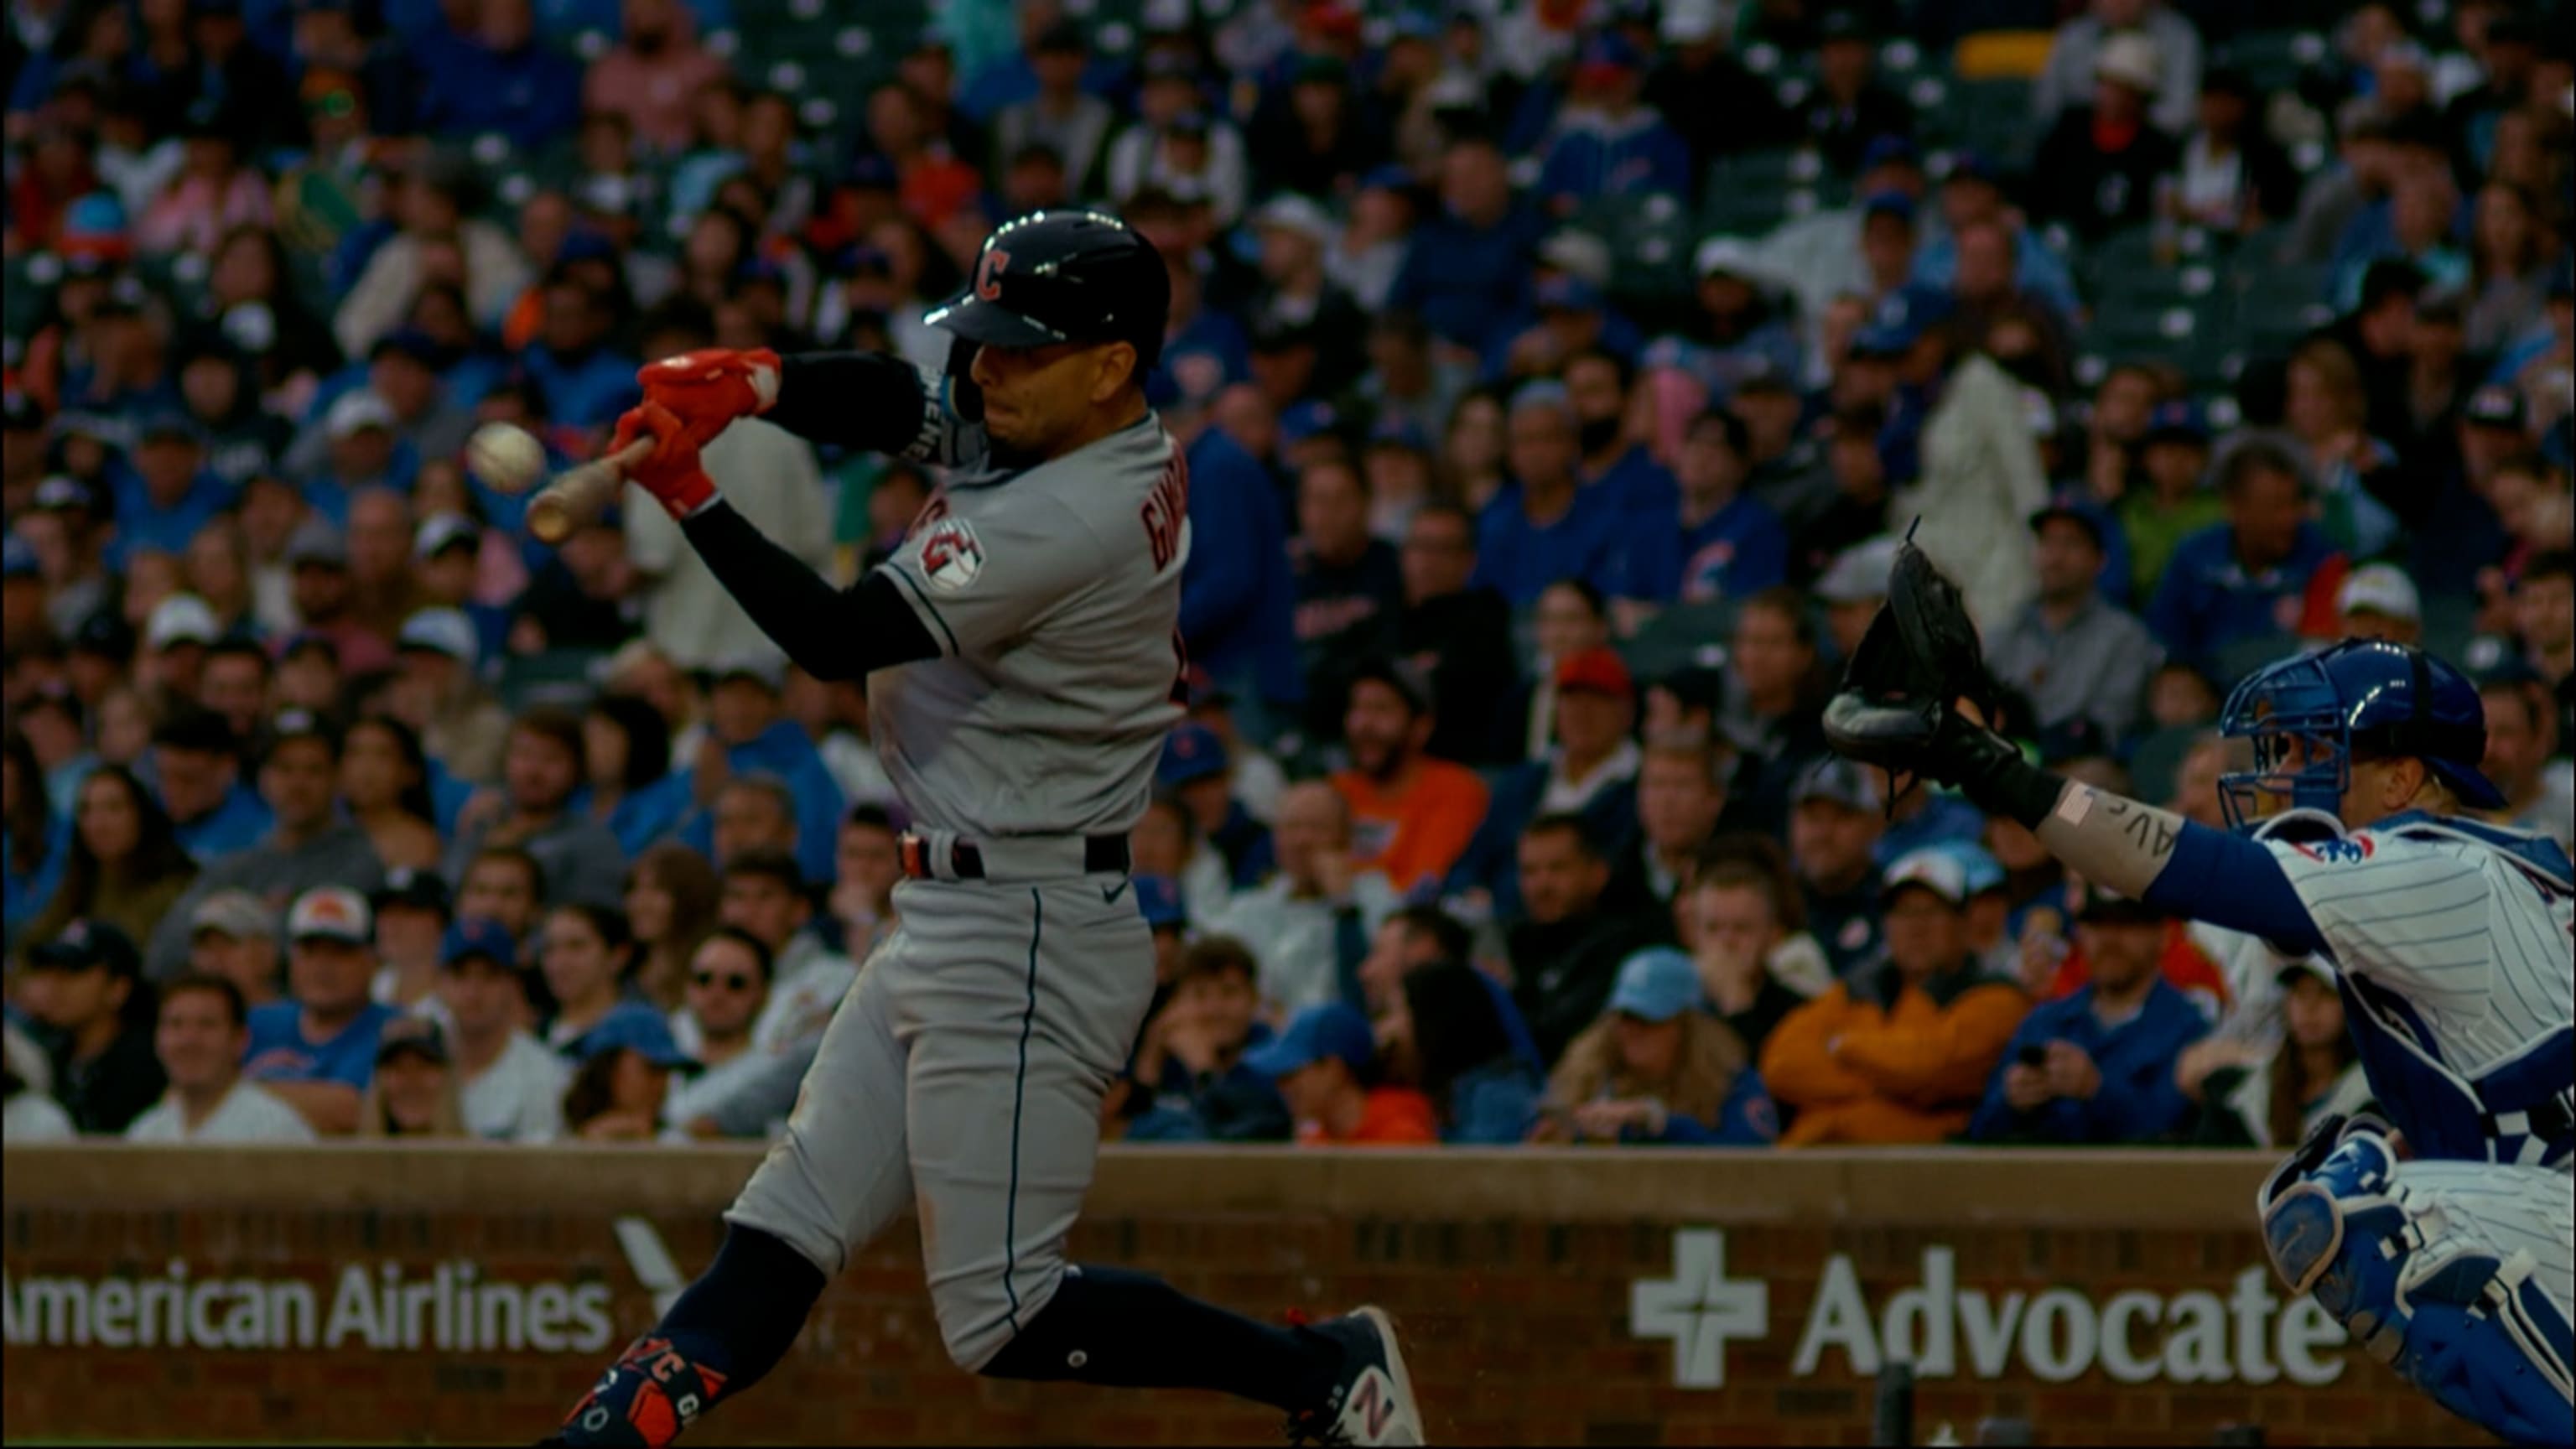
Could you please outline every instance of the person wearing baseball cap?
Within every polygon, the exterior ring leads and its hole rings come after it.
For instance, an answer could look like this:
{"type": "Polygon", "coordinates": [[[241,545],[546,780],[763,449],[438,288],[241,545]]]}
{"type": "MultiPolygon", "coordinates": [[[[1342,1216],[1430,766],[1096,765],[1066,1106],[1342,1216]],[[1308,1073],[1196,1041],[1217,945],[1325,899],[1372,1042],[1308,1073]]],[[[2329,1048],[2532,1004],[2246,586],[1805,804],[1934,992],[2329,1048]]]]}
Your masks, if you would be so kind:
{"type": "Polygon", "coordinates": [[[1905,136],[1913,130],[1912,107],[1876,79],[1877,37],[1869,20],[1856,6],[1825,9],[1815,19],[1818,67],[1815,87],[1791,109],[1791,128],[1817,145],[1830,165],[1840,174],[1853,175],[1872,143],[1883,138],[1905,136]]]}
{"type": "Polygon", "coordinates": [[[145,683],[156,686],[174,698],[196,699],[205,651],[223,631],[211,608],[202,598],[190,593],[174,593],[159,600],[148,615],[142,637],[146,653],[138,671],[145,683]]]}
{"type": "Polygon", "coordinates": [[[225,890],[201,900],[191,916],[188,970],[229,980],[242,995],[246,1011],[280,998],[280,926],[277,912],[248,891],[225,890]]]}
{"type": "Polygon", "coordinates": [[[2419,643],[2422,633],[2421,599],[2415,584],[2402,569],[2388,563],[2367,564],[2350,572],[2338,588],[2335,601],[2342,637],[2382,639],[2406,645],[2419,643]]]}
{"type": "Polygon", "coordinates": [[[396,661],[389,639],[364,625],[356,615],[356,598],[347,541],[341,529],[320,512],[312,512],[299,524],[289,539],[285,557],[290,574],[291,601],[303,629],[330,639],[343,669],[353,676],[392,666],[396,661]]]}
{"type": "Polygon", "coordinates": [[[383,1027],[398,1013],[370,999],[375,963],[372,914],[362,893],[345,886],[324,885],[296,896],[286,920],[290,998],[251,1010],[244,1074],[289,1103],[321,1136],[347,1135],[358,1126],[360,1098],[371,1078],[374,1056],[383,1027]]]}
{"type": "Polygon", "coordinates": [[[453,1024],[438,990],[442,943],[453,914],[451,895],[443,877],[429,869],[404,866],[388,870],[383,885],[368,895],[373,917],[373,942],[379,964],[370,985],[370,999],[404,1012],[425,1016],[445,1026],[453,1024]]]}
{"type": "Polygon", "coordinates": [[[2055,501],[2030,516],[2031,558],[2038,593],[1998,629],[1990,629],[1986,644],[1988,664],[1996,680],[2028,696],[2041,726],[2079,717],[2093,719],[2115,738],[2125,738],[2140,721],[2150,680],[2163,655],[2142,623],[2103,598],[2101,583],[2108,561],[2106,520],[2096,505],[2071,497],[2055,501]]]}
{"type": "Polygon", "coordinates": [[[562,1101],[571,1066],[523,1027],[530,1010],[527,976],[519,965],[517,948],[506,930],[491,921],[468,919],[448,927],[440,943],[439,999],[448,1006],[447,1042],[457,1070],[461,1110],[468,1131],[485,1140],[546,1143],[562,1136],[562,1101]]]}
{"type": "MultiPolygon", "coordinates": [[[[175,839],[203,867],[256,845],[273,827],[271,812],[255,790],[241,779],[242,744],[225,717],[208,708],[177,708],[153,728],[150,761],[159,786],[159,801],[171,817],[175,839]]],[[[266,997],[254,995],[253,1005],[266,997]]]]}
{"type": "Polygon", "coordinates": [[[1434,725],[1431,685],[1426,672],[1408,660],[1373,655],[1354,666],[1342,725],[1350,766],[1330,778],[1351,812],[1354,870],[1379,870],[1400,893],[1445,878],[1461,857],[1487,812],[1490,791],[1474,771],[1424,753],[1434,725]]]}
{"type": "Polygon", "coordinates": [[[447,1034],[437,1021],[419,1015],[400,1015],[386,1024],[375,1052],[371,1082],[363,1098],[357,1135],[366,1138],[404,1138],[461,1139],[468,1136],[458,1098],[457,1074],[447,1034]]]}
{"type": "Polygon", "coordinates": [[[2016,984],[1982,975],[1968,950],[1966,936],[1967,876],[1962,862],[1948,851],[1928,847],[1899,858],[1888,870],[1883,888],[1885,948],[1878,961],[1783,1017],[1762,1049],[1762,1081],[1794,1116],[1781,1144],[1926,1144],[1947,1139],[1967,1126],[2006,1044],[2028,1010],[2029,1000],[2016,984]]]}
{"type": "Polygon", "coordinates": [[[152,1038],[153,992],[141,979],[141,964],[133,941],[112,924],[76,918],[56,936],[29,949],[18,990],[20,1004],[44,1034],[55,1099],[82,1134],[119,1134],[161,1096],[166,1079],[154,1051],[152,1038]]]}
{"type": "MultiPolygon", "coordinates": [[[[807,880],[831,880],[836,874],[835,850],[845,797],[803,726],[783,713],[788,661],[773,645],[721,655],[709,667],[707,735],[726,752],[727,772],[736,778],[768,773],[784,783],[794,806],[795,856],[807,880]]],[[[712,811],[695,811],[679,826],[679,839],[705,852],[714,849],[712,811]]],[[[604,900],[617,899],[613,885],[604,900]]]]}
{"type": "Polygon", "coordinates": [[[1886,598],[1890,577],[1899,548],[1899,539],[1882,533],[1840,551],[1817,578],[1812,591],[1826,605],[1827,625],[1839,654],[1848,659],[1886,598]]]}
{"type": "Polygon", "coordinates": [[[1811,934],[1826,953],[1836,975],[1848,980],[1880,953],[1879,900],[1881,880],[1873,855],[1885,829],[1885,804],[1879,771],[1827,754],[1813,761],[1798,778],[1791,792],[1788,845],[1791,864],[1803,894],[1811,934]]]}
{"type": "MultiPolygon", "coordinates": [[[[2156,194],[2156,179],[2179,166],[2180,150],[2171,134],[2150,122],[2149,108],[2159,94],[2169,62],[2155,37],[2145,31],[2121,30],[2099,38],[2090,77],[2059,77],[2072,82],[2062,94],[2065,107],[2039,146],[2028,170],[2034,184],[2027,204],[2034,222],[2063,221],[2082,237],[2093,239],[2147,220],[2156,194]],[[2071,104],[2075,85],[2090,85],[2091,105],[2071,104]]],[[[2197,98],[2187,94],[2182,103],[2192,105],[2197,98]]]]}
{"type": "Polygon", "coordinates": [[[2136,447],[2137,464],[2147,486],[2130,484],[2114,508],[2114,518],[2128,549],[2129,598],[2140,603],[2152,597],[2170,559],[2183,539],[2226,521],[2225,507],[2208,474],[2212,453],[2208,420],[2197,402],[2176,398],[2154,407],[2136,447]]]}
{"type": "Polygon", "coordinates": [[[395,639],[403,687],[422,701],[426,719],[420,735],[421,749],[456,779],[487,779],[500,773],[511,717],[486,688],[478,671],[482,657],[482,633],[470,611],[450,605],[420,608],[405,619],[395,639]]]}
{"type": "Polygon", "coordinates": [[[661,1134],[660,1118],[672,1072],[695,1065],[675,1044],[661,1013],[640,1005],[627,1005],[613,1011],[580,1037],[566,1054],[578,1063],[564,1097],[566,1132],[590,1140],[651,1141],[661,1134]]]}
{"type": "Polygon", "coordinates": [[[1190,815],[1200,836],[1213,846],[1224,863],[1232,890],[1253,890],[1271,873],[1275,860],[1270,830],[1234,796],[1231,781],[1231,756],[1217,730],[1186,719],[1168,735],[1157,771],[1157,790],[1173,795],[1190,815]]]}
{"type": "Polygon", "coordinates": [[[1377,1044],[1368,1019],[1353,1006],[1329,1001],[1300,1010],[1275,1040],[1246,1054],[1243,1065],[1275,1082],[1288,1104],[1300,1145],[1429,1145],[1439,1140],[1432,1103],[1412,1089],[1380,1083],[1374,1066],[1377,1044]]]}
{"type": "Polygon", "coordinates": [[[1449,877],[1452,887],[1485,890],[1499,918],[1520,916],[1519,849],[1523,829],[1544,814],[1580,815],[1591,838],[1605,848],[1629,838],[1636,825],[1635,785],[1642,753],[1631,735],[1636,715],[1636,686],[1624,661],[1611,648],[1595,646],[1568,653],[1552,670],[1554,744],[1543,758],[1521,763],[1496,777],[1484,822],[1449,877]]]}
{"type": "Polygon", "coordinates": [[[152,548],[177,555],[225,508],[231,490],[205,466],[205,451],[200,434],[181,412],[169,410],[148,415],[140,426],[115,495],[116,534],[108,549],[109,563],[121,569],[137,548],[152,548]]]}
{"type": "Polygon", "coordinates": [[[1693,958],[1672,946],[1639,948],[1622,960],[1601,1016],[1564,1050],[1531,1140],[1681,1145],[1763,1145],[1777,1139],[1777,1116],[1735,1033],[1711,1014],[1693,958]]]}
{"type": "Polygon", "coordinates": [[[26,507],[16,517],[15,527],[31,544],[50,589],[46,615],[56,634],[76,642],[86,621],[98,617],[123,625],[122,615],[107,607],[116,578],[109,573],[106,557],[114,508],[103,487],[68,474],[56,473],[37,481],[26,507]]]}
{"type": "Polygon", "coordinates": [[[2191,1106],[2174,1083],[2182,1051],[2208,1032],[2210,1017],[2166,980],[2159,964],[2167,941],[2168,911],[2089,882],[2078,887],[2076,937],[2090,979],[2078,991],[2035,1006],[2012,1036],[1969,1131],[1976,1140],[2108,1145],[2156,1140],[2180,1127],[2191,1106]]]}

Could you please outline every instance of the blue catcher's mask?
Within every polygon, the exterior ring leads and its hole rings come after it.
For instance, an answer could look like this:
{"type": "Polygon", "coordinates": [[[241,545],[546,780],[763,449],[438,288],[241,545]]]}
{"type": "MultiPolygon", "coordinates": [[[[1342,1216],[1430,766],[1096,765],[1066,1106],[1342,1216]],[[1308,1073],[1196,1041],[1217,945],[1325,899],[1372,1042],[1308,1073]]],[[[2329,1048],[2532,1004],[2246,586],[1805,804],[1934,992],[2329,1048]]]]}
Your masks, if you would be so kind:
{"type": "Polygon", "coordinates": [[[2219,721],[2224,735],[2253,741],[2255,770],[2222,774],[2219,784],[2221,809],[2231,828],[2248,831],[2266,815],[2265,798],[2339,817],[2355,759],[2417,757],[2468,807],[2501,808],[2504,797],[2479,771],[2486,740],[2482,703],[2474,686],[2455,669],[2418,649],[2379,640],[2349,640],[2315,653],[2279,661],[2247,677],[2230,692],[2219,721]]]}

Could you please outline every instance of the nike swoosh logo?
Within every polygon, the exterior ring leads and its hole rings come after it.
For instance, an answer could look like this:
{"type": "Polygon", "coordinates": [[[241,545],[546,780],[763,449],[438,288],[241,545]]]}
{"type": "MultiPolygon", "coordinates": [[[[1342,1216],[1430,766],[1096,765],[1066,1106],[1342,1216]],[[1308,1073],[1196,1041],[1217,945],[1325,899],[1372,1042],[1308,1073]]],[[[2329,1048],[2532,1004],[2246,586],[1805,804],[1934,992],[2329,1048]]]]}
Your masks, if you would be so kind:
{"type": "Polygon", "coordinates": [[[1129,883],[1127,879],[1122,879],[1115,887],[1102,887],[1102,896],[1105,904],[1114,904],[1126,890],[1129,883]]]}

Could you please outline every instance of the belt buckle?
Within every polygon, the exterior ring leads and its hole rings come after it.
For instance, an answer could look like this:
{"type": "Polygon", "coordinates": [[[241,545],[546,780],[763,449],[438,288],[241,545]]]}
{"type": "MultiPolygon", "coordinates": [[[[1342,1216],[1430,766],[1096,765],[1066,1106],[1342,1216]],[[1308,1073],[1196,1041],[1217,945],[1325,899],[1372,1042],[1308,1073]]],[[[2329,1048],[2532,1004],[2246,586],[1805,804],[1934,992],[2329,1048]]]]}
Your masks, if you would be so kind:
{"type": "Polygon", "coordinates": [[[932,875],[925,842],[920,836],[907,833],[899,838],[898,844],[901,867],[906,876],[915,879],[929,879],[932,875]]]}

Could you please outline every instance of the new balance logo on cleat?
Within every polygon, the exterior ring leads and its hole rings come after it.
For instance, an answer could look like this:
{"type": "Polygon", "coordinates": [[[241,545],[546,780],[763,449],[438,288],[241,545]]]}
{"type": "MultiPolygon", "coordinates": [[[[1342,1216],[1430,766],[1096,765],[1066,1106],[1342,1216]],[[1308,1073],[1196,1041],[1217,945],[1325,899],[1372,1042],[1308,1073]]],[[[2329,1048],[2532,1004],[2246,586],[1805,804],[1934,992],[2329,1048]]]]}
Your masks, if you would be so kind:
{"type": "Polygon", "coordinates": [[[1287,1427],[1292,1442],[1342,1446],[1418,1446],[1425,1443],[1422,1421],[1390,1319],[1382,1310],[1367,1306],[1348,1315],[1314,1324],[1309,1331],[1341,1343],[1345,1356],[1343,1372],[1323,1405],[1293,1417],[1287,1427]]]}

